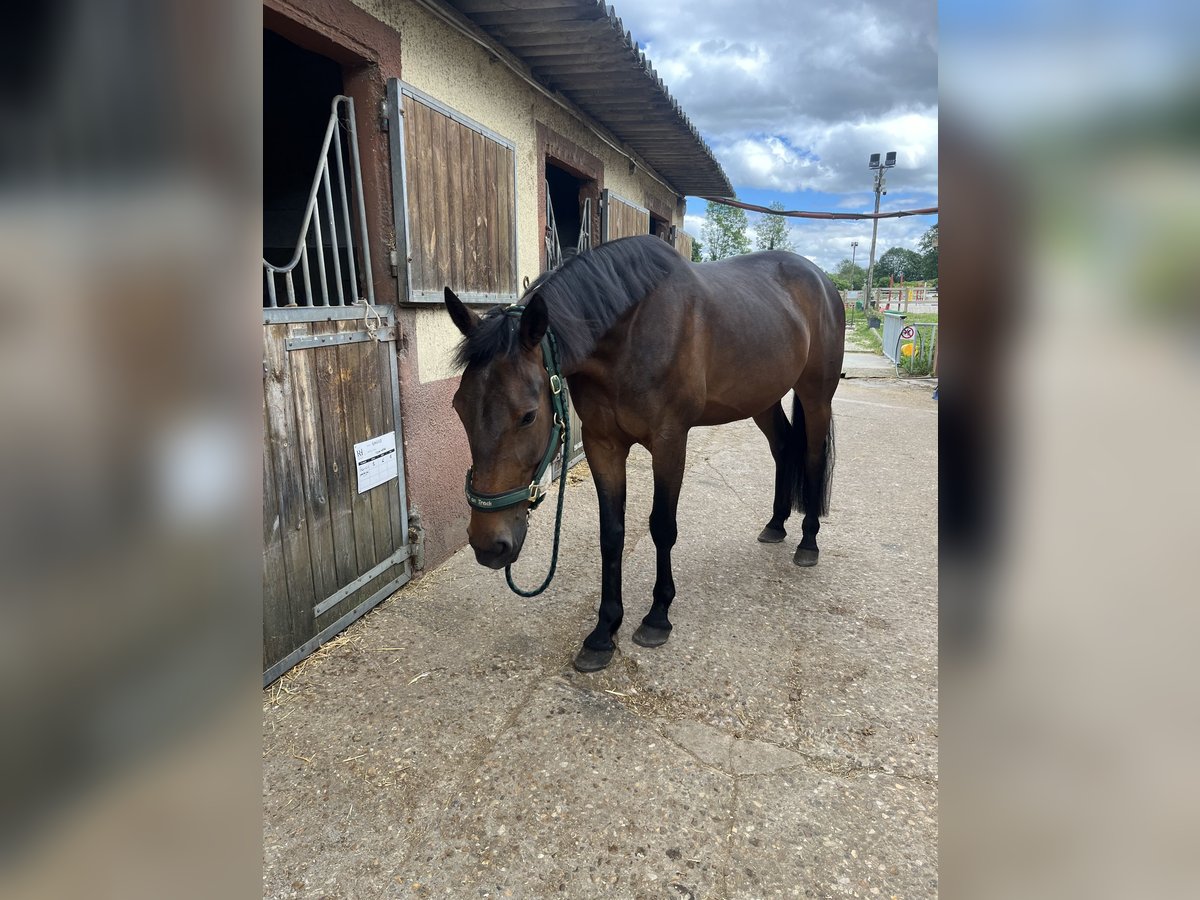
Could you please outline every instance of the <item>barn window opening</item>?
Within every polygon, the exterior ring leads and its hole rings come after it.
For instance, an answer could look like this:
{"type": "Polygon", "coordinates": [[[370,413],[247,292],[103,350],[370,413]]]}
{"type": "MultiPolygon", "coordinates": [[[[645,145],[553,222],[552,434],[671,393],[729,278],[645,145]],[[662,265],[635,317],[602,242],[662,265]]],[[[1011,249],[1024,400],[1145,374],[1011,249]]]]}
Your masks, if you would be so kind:
{"type": "Polygon", "coordinates": [[[670,231],[671,229],[670,222],[651,213],[649,215],[649,233],[669,242],[671,241],[670,231]]]}
{"type": "Polygon", "coordinates": [[[350,100],[334,101],[346,90],[340,63],[305,49],[264,28],[263,59],[263,260],[271,266],[292,269],[273,272],[265,265],[263,307],[352,305],[361,294],[361,284],[369,281],[354,244],[361,244],[361,235],[355,234],[359,212],[355,205],[358,165],[348,136],[350,100]],[[314,212],[306,218],[315,183],[318,187],[314,212]],[[337,115],[339,125],[333,128],[330,117],[337,115]]]}
{"type": "Polygon", "coordinates": [[[546,263],[548,269],[553,269],[565,259],[591,247],[591,200],[587,195],[590,182],[548,161],[545,170],[546,194],[546,263]]]}

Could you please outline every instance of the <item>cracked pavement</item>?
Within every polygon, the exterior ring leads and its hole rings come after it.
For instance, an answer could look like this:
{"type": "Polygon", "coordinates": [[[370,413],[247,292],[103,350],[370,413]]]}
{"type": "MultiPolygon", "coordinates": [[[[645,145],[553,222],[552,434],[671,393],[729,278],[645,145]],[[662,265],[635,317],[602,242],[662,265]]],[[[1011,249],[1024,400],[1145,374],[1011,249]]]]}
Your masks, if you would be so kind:
{"type": "MultiPolygon", "coordinates": [[[[649,606],[655,559],[647,524],[652,495],[649,454],[637,447],[630,456],[624,592],[627,611],[613,664],[589,676],[573,671],[570,659],[593,624],[600,583],[595,489],[574,474],[568,492],[558,575],[547,593],[528,601],[510,594],[501,574],[479,567],[467,549],[403,590],[264,693],[264,897],[627,897],[631,898],[924,897],[937,895],[937,417],[929,383],[849,379],[834,398],[838,453],[831,514],[821,527],[821,564],[804,570],[790,562],[800,529],[794,515],[785,543],[765,546],[754,539],[770,513],[773,470],[765,440],[751,422],[693,430],[680,506],[672,638],[663,648],[638,648],[629,637],[649,606]]],[[[531,584],[548,565],[554,515],[535,514],[515,577],[531,584]]]]}

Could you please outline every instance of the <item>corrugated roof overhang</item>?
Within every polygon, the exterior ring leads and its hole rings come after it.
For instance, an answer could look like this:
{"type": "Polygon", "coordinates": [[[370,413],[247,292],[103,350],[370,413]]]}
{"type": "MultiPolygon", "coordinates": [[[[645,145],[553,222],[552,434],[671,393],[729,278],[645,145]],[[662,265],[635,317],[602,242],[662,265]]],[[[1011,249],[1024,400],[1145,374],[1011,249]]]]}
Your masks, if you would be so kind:
{"type": "Polygon", "coordinates": [[[734,197],[733,187],[711,151],[611,8],[601,0],[442,0],[471,21],[530,70],[534,78],[550,90],[559,93],[637,154],[682,195],[734,197]]]}

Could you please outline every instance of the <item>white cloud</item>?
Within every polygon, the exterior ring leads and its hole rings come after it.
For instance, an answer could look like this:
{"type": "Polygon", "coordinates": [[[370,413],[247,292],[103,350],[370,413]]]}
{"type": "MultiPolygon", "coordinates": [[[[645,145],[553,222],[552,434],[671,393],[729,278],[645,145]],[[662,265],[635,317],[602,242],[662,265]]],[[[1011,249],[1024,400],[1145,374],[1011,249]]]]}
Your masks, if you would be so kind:
{"type": "Polygon", "coordinates": [[[937,189],[937,112],[938,96],[936,3],[932,0],[811,0],[782,14],[777,0],[693,0],[682,17],[675,7],[652,0],[615,0],[618,11],[686,112],[702,132],[737,188],[760,188],[786,192],[809,189],[837,193],[869,189],[868,154],[897,150],[899,163],[891,178],[896,187],[933,194],[937,189]]]}
{"type": "Polygon", "coordinates": [[[807,190],[840,193],[870,189],[871,184],[867,161],[871,153],[897,151],[897,167],[888,174],[889,183],[907,191],[918,190],[930,193],[937,192],[937,118],[935,109],[916,112],[903,111],[875,121],[838,123],[796,122],[774,134],[755,136],[736,134],[712,140],[713,149],[736,187],[768,189],[789,192],[807,190]]]}

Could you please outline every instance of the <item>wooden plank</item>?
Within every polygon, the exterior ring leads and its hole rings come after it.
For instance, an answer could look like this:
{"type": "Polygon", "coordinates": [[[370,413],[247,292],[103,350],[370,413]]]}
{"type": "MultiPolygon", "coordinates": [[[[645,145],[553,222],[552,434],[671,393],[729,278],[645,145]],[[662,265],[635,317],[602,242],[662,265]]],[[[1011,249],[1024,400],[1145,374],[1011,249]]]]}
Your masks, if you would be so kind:
{"type": "Polygon", "coordinates": [[[264,377],[263,422],[264,429],[263,459],[263,671],[288,654],[292,648],[288,646],[293,630],[287,587],[282,541],[282,524],[272,460],[264,377]]]}
{"type": "MultiPolygon", "coordinates": [[[[336,345],[305,351],[316,354],[317,398],[321,413],[322,435],[325,453],[329,508],[333,537],[335,569],[339,586],[350,582],[371,566],[358,563],[353,524],[353,498],[355,471],[353,464],[353,450],[347,439],[346,415],[342,399],[341,384],[343,375],[336,345]]],[[[314,333],[333,333],[338,330],[335,322],[314,323],[314,333]]]]}
{"type": "Polygon", "coordinates": [[[515,268],[513,260],[516,237],[514,232],[515,218],[514,209],[513,154],[506,148],[497,145],[498,186],[497,227],[502,239],[499,243],[497,264],[500,277],[498,290],[511,292],[515,290],[515,268]]]}
{"type": "Polygon", "coordinates": [[[590,58],[603,59],[628,58],[626,54],[619,54],[612,45],[611,37],[604,35],[591,36],[584,34],[570,41],[561,40],[555,44],[527,44],[519,48],[508,47],[518,56],[531,67],[539,66],[544,59],[554,62],[576,61],[583,56],[590,58]]]}
{"type": "Polygon", "coordinates": [[[536,61],[529,67],[537,75],[570,79],[577,78],[590,83],[596,83],[599,73],[611,73],[615,79],[632,74],[642,78],[642,88],[649,95],[652,90],[657,91],[657,86],[641,64],[625,53],[582,55],[544,66],[541,61],[536,61]]]}
{"type": "MultiPolygon", "coordinates": [[[[360,344],[362,360],[361,374],[363,379],[358,395],[363,407],[363,417],[371,436],[379,436],[390,430],[385,424],[383,409],[383,397],[381,361],[381,348],[392,348],[394,344],[367,342],[360,344]]],[[[388,508],[389,493],[388,486],[393,482],[388,482],[367,492],[365,496],[370,502],[373,519],[373,528],[377,560],[382,561],[391,555],[401,544],[400,535],[393,535],[391,519],[388,508]]]]}
{"type": "MultiPolygon", "coordinates": [[[[404,112],[405,156],[407,181],[406,188],[410,231],[408,252],[412,258],[412,284],[415,290],[424,285],[424,247],[422,237],[422,185],[419,154],[417,150],[420,139],[416,103],[411,97],[401,94],[404,112]]],[[[399,177],[399,173],[393,173],[393,177],[399,177]]]]}
{"type": "MultiPolygon", "coordinates": [[[[459,0],[458,5],[461,10],[469,15],[482,12],[498,12],[511,10],[514,8],[512,0],[459,0]]],[[[543,10],[555,9],[568,10],[578,10],[579,4],[573,0],[522,0],[521,8],[543,10]]]]}
{"type": "Polygon", "coordinates": [[[464,289],[463,206],[463,190],[461,174],[461,157],[464,132],[469,131],[462,124],[446,119],[446,143],[443,153],[446,169],[446,191],[448,214],[448,226],[444,236],[447,254],[447,284],[456,289],[464,289]]]}
{"type": "Polygon", "coordinates": [[[470,18],[486,30],[492,25],[512,27],[527,24],[549,24],[574,22],[582,20],[577,7],[557,9],[541,9],[519,10],[505,9],[494,11],[472,13],[470,18]]]}
{"type": "Polygon", "coordinates": [[[427,105],[417,102],[414,105],[418,139],[418,167],[421,185],[420,198],[421,239],[423,255],[421,273],[420,289],[431,290],[435,288],[437,279],[436,261],[437,215],[438,198],[436,189],[433,153],[433,118],[435,114],[427,105]]]}
{"type": "Polygon", "coordinates": [[[467,169],[469,177],[465,179],[468,191],[464,208],[467,230],[467,247],[466,252],[468,289],[472,291],[484,291],[483,276],[482,246],[486,240],[487,216],[483,205],[484,193],[483,149],[484,137],[473,130],[470,134],[469,156],[464,153],[464,165],[467,169]]]}
{"type": "Polygon", "coordinates": [[[266,379],[267,439],[270,444],[280,512],[283,554],[290,611],[290,621],[279,620],[280,627],[287,626],[291,632],[278,635],[279,642],[297,647],[313,635],[311,607],[317,602],[310,564],[300,459],[297,449],[297,427],[291,400],[293,386],[284,343],[288,324],[264,326],[264,347],[267,370],[266,379]]]}
{"type": "Polygon", "coordinates": [[[692,256],[693,243],[693,239],[691,235],[685,232],[681,228],[677,228],[676,235],[676,248],[685,259],[690,260],[692,256]]]}
{"type": "Polygon", "coordinates": [[[610,35],[612,30],[605,19],[594,19],[587,21],[572,22],[528,23],[511,25],[494,24],[487,29],[488,33],[499,41],[517,57],[521,58],[527,47],[552,46],[561,46],[578,40],[610,35]]]}
{"type": "MultiPolygon", "coordinates": [[[[391,369],[389,355],[396,353],[396,344],[392,342],[382,342],[377,345],[381,383],[381,394],[380,398],[382,427],[380,434],[399,431],[394,417],[393,394],[394,388],[391,377],[391,369]]],[[[407,537],[408,523],[401,521],[401,508],[399,490],[400,479],[398,478],[386,484],[386,501],[393,544],[396,549],[402,546],[407,537]]],[[[404,460],[402,442],[397,433],[397,450],[400,457],[398,461],[399,471],[403,473],[404,460]]]]}
{"type": "MultiPolygon", "coordinates": [[[[319,404],[317,398],[316,353],[314,349],[289,351],[286,356],[291,367],[294,408],[297,426],[297,447],[300,458],[309,545],[309,557],[317,603],[339,589],[335,562],[319,404]]],[[[290,326],[289,336],[306,336],[311,334],[311,323],[300,323],[290,326]]]]}
{"type": "Polygon", "coordinates": [[[497,211],[497,154],[499,147],[493,141],[485,139],[484,149],[485,165],[484,204],[490,221],[486,249],[486,292],[499,292],[500,286],[498,264],[500,218],[497,211]]]}
{"type": "Polygon", "coordinates": [[[437,199],[437,224],[432,245],[435,279],[431,289],[440,290],[450,282],[450,262],[451,254],[449,202],[448,189],[447,128],[453,126],[448,117],[432,109],[430,114],[432,123],[431,140],[433,151],[433,190],[437,199]]]}
{"type": "MultiPolygon", "coordinates": [[[[347,458],[347,478],[350,488],[353,528],[358,567],[355,576],[362,574],[380,561],[375,545],[373,509],[366,495],[358,493],[356,469],[353,464],[353,445],[378,435],[370,433],[370,424],[364,419],[362,397],[362,353],[367,344],[355,343],[329,348],[337,353],[340,370],[340,400],[346,416],[346,435],[349,451],[347,458]]],[[[336,322],[338,331],[356,331],[362,326],[358,320],[336,322]]]]}

